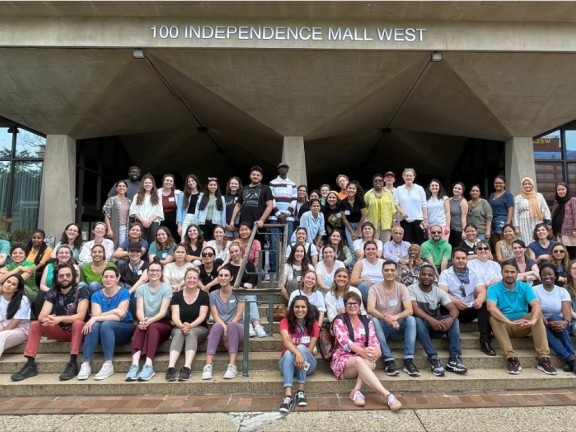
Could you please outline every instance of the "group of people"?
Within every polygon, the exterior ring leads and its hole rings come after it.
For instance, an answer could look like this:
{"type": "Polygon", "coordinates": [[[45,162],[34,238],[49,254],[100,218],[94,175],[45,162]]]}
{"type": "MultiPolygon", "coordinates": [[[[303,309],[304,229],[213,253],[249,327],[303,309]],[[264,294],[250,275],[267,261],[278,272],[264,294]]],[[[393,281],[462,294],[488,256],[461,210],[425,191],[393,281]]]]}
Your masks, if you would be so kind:
{"type": "Polygon", "coordinates": [[[403,184],[395,188],[395,173],[374,174],[372,188],[364,194],[361,185],[342,174],[337,177],[338,192],[326,184],[313,191],[288,179],[289,165],[283,162],[278,165],[278,177],[263,185],[263,169],[257,166],[250,169],[250,184],[244,187],[238,177],[229,178],[223,195],[217,178],[209,177],[203,192],[197,175],[187,175],[183,192],[175,188],[175,176],[166,173],[158,190],[153,177],[131,166],[128,179],[117,182],[103,208],[104,221],[93,225],[93,238],[83,243],[79,224],[69,223],[54,250],[45,244],[42,230],[35,231],[28,247],[14,244],[8,252],[0,248],[2,295],[0,299],[0,350],[25,342],[26,365],[11,378],[17,382],[37,374],[36,357],[41,335],[71,343],[71,358],[60,378],[85,380],[91,376],[91,361],[98,343],[102,344],[105,363],[93,379],[106,379],[114,373],[113,358],[115,345],[131,342],[132,362],[126,381],[146,381],[154,377],[154,359],[159,345],[171,338],[167,381],[188,380],[198,346],[207,340],[206,359],[201,379],[212,379],[214,356],[220,342],[227,346],[229,361],[223,378],[232,379],[237,375],[236,356],[243,337],[244,308],[249,306],[249,336],[266,337],[253,296],[238,297],[232,290],[236,277],[243,288],[255,288],[264,270],[280,274],[280,293],[289,308],[279,327],[283,345],[279,366],[284,378],[285,393],[280,411],[306,405],[305,380],[316,368],[315,348],[320,328],[329,324],[337,346],[330,365],[337,379],[357,378],[349,398],[359,407],[365,403],[361,390],[365,383],[385,398],[392,411],[403,406],[374,375],[377,359],[382,358],[387,376],[400,374],[387,341],[404,339],[402,370],[412,377],[421,375],[413,360],[416,338],[422,343],[433,375],[468,372],[461,353],[459,323],[477,320],[482,352],[493,357],[492,335],[506,355],[508,373],[519,373],[521,366],[509,339],[532,333],[538,357],[538,368],[548,374],[557,373],[550,361],[550,348],[566,362],[565,369],[576,372],[576,359],[569,334],[575,333],[576,264],[569,261],[576,248],[576,199],[569,195],[567,184],[559,183],[552,212],[530,178],[522,181],[522,193],[515,197],[505,190],[505,179],[498,175],[488,201],[481,198],[479,185],[470,187],[470,200],[464,199],[465,185],[457,182],[449,198],[439,180],[431,180],[426,190],[415,182],[415,170],[404,169],[403,184]],[[431,339],[446,335],[449,342],[449,360],[442,366],[431,339]],[[287,250],[280,251],[281,225],[288,226],[287,250]],[[266,223],[274,224],[267,239],[259,234],[266,223]],[[184,349],[184,365],[177,374],[175,364],[184,349]],[[263,240],[269,243],[268,263],[264,263],[263,240]],[[238,274],[245,253],[249,257],[244,274],[238,274]],[[83,343],[83,360],[78,367],[77,355],[83,343]],[[297,391],[292,394],[294,376],[297,381],[297,391]],[[256,240],[248,242],[255,228],[256,240]]]}

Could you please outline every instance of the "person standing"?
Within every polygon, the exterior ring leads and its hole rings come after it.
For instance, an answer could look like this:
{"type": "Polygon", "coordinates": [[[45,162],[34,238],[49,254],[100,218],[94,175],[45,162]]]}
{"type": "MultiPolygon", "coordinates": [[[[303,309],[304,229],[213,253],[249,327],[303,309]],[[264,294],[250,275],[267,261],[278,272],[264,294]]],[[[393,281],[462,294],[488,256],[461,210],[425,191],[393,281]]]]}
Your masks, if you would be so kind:
{"type": "Polygon", "coordinates": [[[557,240],[565,245],[569,253],[571,259],[576,259],[576,198],[570,195],[568,187],[566,183],[561,182],[556,185],[556,195],[552,210],[552,227],[553,233],[557,240]]]}
{"type": "Polygon", "coordinates": [[[405,240],[411,243],[423,244],[424,239],[424,231],[428,229],[429,224],[428,219],[428,212],[426,195],[424,189],[419,185],[414,183],[416,176],[415,170],[409,168],[405,168],[403,174],[404,185],[397,187],[394,193],[396,208],[399,214],[400,224],[403,228],[405,232],[405,240]]]}
{"type": "Polygon", "coordinates": [[[542,194],[537,192],[534,181],[527,177],[522,179],[521,186],[521,193],[514,198],[514,216],[513,223],[517,235],[527,244],[531,243],[535,226],[541,223],[546,223],[548,226],[551,222],[551,217],[549,208],[542,194]]]}
{"type": "Polygon", "coordinates": [[[161,222],[164,218],[162,207],[162,203],[158,195],[154,178],[151,174],[144,174],[141,187],[133,198],[130,207],[130,216],[132,216],[142,225],[143,231],[143,237],[150,245],[156,238],[156,233],[161,222]]]}
{"type": "Polygon", "coordinates": [[[494,181],[494,187],[495,191],[489,197],[488,201],[492,209],[493,218],[492,219],[492,227],[491,232],[494,245],[498,241],[503,239],[503,230],[506,225],[512,224],[514,209],[514,198],[512,194],[505,189],[506,185],[506,180],[504,176],[498,174],[494,181]]]}
{"type": "Polygon", "coordinates": [[[105,223],[107,227],[107,237],[113,240],[115,247],[118,247],[126,240],[129,226],[129,212],[131,201],[126,194],[127,190],[127,184],[125,180],[119,180],[116,184],[116,195],[107,199],[102,209],[104,215],[105,223]]]}
{"type": "Polygon", "coordinates": [[[383,243],[389,241],[391,237],[391,232],[396,211],[393,194],[384,187],[384,176],[381,174],[375,174],[373,177],[373,188],[365,193],[364,198],[367,208],[366,222],[371,222],[374,226],[376,231],[375,238],[382,241],[383,243]]]}
{"type": "MultiPolygon", "coordinates": [[[[138,166],[131,166],[128,171],[128,177],[125,181],[127,185],[126,196],[130,198],[137,194],[140,187],[140,181],[141,171],[138,166]]],[[[108,198],[114,196],[117,194],[116,185],[117,184],[113,185],[108,194],[108,198]]]]}
{"type": "Polygon", "coordinates": [[[175,178],[173,174],[168,173],[163,176],[162,183],[162,187],[158,189],[158,196],[162,206],[164,218],[160,225],[167,227],[170,231],[172,237],[177,241],[179,241],[180,236],[178,232],[177,217],[177,206],[180,201],[180,194],[183,192],[175,188],[175,178]]]}
{"type": "Polygon", "coordinates": [[[70,342],[70,359],[65,368],[64,372],[59,376],[60,381],[70,380],[79,374],[77,359],[83,337],[82,331],[89,304],[89,296],[88,289],[77,284],[77,276],[76,269],[70,264],[59,266],[56,271],[56,282],[53,289],[47,292],[42,308],[38,316],[38,320],[31,322],[28,340],[24,352],[27,362],[20,371],[10,377],[12,381],[20,381],[38,375],[36,359],[42,336],[62,342],[70,342]]]}

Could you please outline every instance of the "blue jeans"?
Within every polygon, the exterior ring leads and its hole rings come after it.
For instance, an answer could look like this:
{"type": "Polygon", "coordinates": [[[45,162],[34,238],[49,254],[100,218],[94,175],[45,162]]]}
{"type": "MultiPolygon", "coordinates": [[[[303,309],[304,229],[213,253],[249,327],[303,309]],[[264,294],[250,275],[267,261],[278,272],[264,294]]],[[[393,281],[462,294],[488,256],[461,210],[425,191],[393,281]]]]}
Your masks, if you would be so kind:
{"type": "MultiPolygon", "coordinates": [[[[570,337],[569,327],[560,332],[556,332],[547,327],[546,326],[546,331],[549,345],[551,349],[555,353],[565,361],[574,360],[575,356],[574,351],[574,347],[570,337]]],[[[563,316],[559,315],[555,315],[548,318],[548,321],[559,321],[563,320],[563,316]]]]}
{"type": "MultiPolygon", "coordinates": [[[[352,254],[354,255],[354,251],[352,234],[346,227],[345,232],[346,240],[349,248],[352,254]]],[[[352,228],[352,229],[357,230],[360,224],[356,223],[349,223],[352,228]]]]}
{"type": "Polygon", "coordinates": [[[362,301],[365,308],[367,307],[368,297],[369,291],[371,286],[367,283],[364,281],[357,285],[358,290],[361,292],[362,297],[362,301]]]}
{"type": "Polygon", "coordinates": [[[293,387],[293,379],[296,375],[296,382],[303,385],[306,381],[306,376],[312,374],[316,368],[317,362],[313,355],[308,350],[304,345],[301,344],[296,347],[302,354],[306,362],[307,362],[311,365],[307,371],[295,367],[295,355],[291,352],[287,350],[279,360],[278,366],[283,376],[284,383],[284,387],[293,387]]]}
{"type": "Polygon", "coordinates": [[[250,307],[249,308],[250,321],[260,321],[260,315],[258,307],[258,305],[256,302],[257,299],[256,296],[248,295],[244,295],[246,296],[242,296],[246,302],[246,306],[250,307]]]}
{"type": "Polygon", "coordinates": [[[134,325],[130,322],[106,321],[99,322],[94,323],[90,332],[85,336],[83,344],[83,357],[84,361],[90,361],[99,342],[101,342],[104,354],[104,360],[112,360],[114,353],[116,344],[120,345],[128,343],[131,339],[134,329],[134,325]]]}
{"type": "Polygon", "coordinates": [[[95,292],[96,292],[102,289],[103,287],[101,283],[99,282],[90,282],[89,284],[85,282],[79,282],[78,286],[82,287],[86,287],[88,289],[90,298],[95,292]]]}
{"type": "MultiPolygon", "coordinates": [[[[284,228],[278,228],[270,228],[269,247],[269,272],[274,273],[278,273],[277,262],[277,258],[278,248],[282,250],[282,240],[281,235],[284,231],[284,228]],[[280,245],[277,243],[280,242],[280,245]]],[[[294,231],[294,221],[287,221],[286,224],[288,226],[288,230],[287,245],[289,245],[291,241],[291,237],[294,231]]],[[[271,223],[277,223],[277,221],[271,221],[271,223]]]]}
{"type": "MultiPolygon", "coordinates": [[[[437,331],[432,328],[428,323],[428,322],[418,317],[415,317],[417,330],[417,335],[420,342],[428,357],[436,356],[437,352],[433,345],[432,346],[431,338],[440,338],[446,333],[449,343],[449,357],[456,357],[461,355],[461,348],[459,322],[457,318],[447,332],[437,331]]],[[[449,317],[447,316],[441,316],[439,320],[449,317]]]]}
{"type": "Polygon", "coordinates": [[[413,359],[414,355],[416,338],[416,322],[414,316],[409,316],[398,321],[400,325],[398,330],[395,329],[383,320],[380,320],[374,317],[372,319],[374,325],[376,336],[380,344],[384,361],[393,360],[394,358],[386,340],[399,340],[404,339],[404,359],[413,359]]]}

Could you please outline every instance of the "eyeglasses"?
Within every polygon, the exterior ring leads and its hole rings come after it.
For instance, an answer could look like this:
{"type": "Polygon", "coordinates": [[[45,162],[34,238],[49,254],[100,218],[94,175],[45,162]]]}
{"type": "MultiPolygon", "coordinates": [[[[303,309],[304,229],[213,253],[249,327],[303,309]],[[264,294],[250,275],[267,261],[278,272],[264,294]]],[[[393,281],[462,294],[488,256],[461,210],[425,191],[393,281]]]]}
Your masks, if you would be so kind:
{"type": "Polygon", "coordinates": [[[162,271],[159,269],[150,269],[149,268],[148,273],[158,273],[162,271]]]}
{"type": "Polygon", "coordinates": [[[431,234],[442,234],[442,231],[431,231],[431,234]]]}
{"type": "Polygon", "coordinates": [[[565,251],[563,250],[553,250],[552,253],[565,253],[565,251]]]}
{"type": "Polygon", "coordinates": [[[63,278],[70,279],[68,278],[73,278],[73,275],[70,273],[66,273],[68,274],[58,274],[58,278],[65,279],[63,278]]]}
{"type": "Polygon", "coordinates": [[[205,257],[213,257],[214,255],[214,253],[202,253],[202,255],[200,256],[205,257]]]}
{"type": "Polygon", "coordinates": [[[481,251],[481,250],[486,251],[490,249],[487,247],[477,247],[476,250],[481,251]]]}
{"type": "Polygon", "coordinates": [[[349,307],[358,307],[358,303],[356,302],[349,302],[345,304],[349,307]]]}

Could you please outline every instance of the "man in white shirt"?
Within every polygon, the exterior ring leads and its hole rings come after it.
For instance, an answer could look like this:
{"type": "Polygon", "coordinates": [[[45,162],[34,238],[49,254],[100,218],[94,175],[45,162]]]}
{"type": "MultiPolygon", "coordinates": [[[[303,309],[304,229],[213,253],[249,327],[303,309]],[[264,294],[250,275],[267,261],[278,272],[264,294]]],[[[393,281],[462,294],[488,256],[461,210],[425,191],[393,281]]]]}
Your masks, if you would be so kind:
{"type": "Polygon", "coordinates": [[[384,244],[383,253],[383,258],[387,260],[391,260],[400,265],[404,264],[408,264],[408,250],[410,246],[410,242],[403,241],[404,229],[400,226],[394,226],[392,230],[392,239],[384,244]]]}

